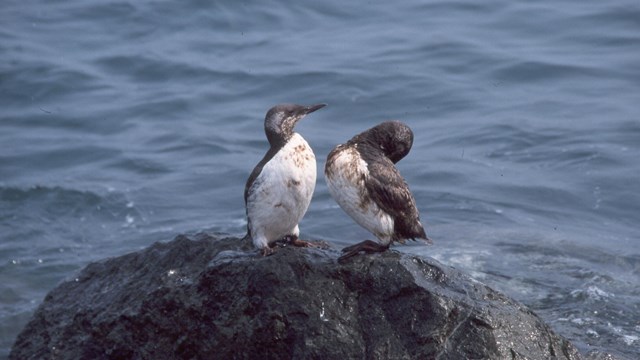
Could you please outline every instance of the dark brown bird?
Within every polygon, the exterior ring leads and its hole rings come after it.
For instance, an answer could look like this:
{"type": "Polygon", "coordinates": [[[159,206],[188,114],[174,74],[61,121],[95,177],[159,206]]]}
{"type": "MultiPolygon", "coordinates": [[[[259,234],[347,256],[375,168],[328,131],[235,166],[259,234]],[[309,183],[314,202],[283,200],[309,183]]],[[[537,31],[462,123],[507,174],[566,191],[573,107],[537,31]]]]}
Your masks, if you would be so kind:
{"type": "Polygon", "coordinates": [[[325,176],[330,194],[345,212],[357,223],[375,235],[380,241],[367,240],[343,249],[344,255],[340,257],[341,261],[353,256],[362,251],[368,253],[386,251],[393,242],[404,243],[406,239],[423,239],[428,243],[432,243],[426,234],[420,219],[415,200],[406,182],[394,165],[409,153],[413,142],[413,133],[408,126],[398,121],[386,121],[357,135],[347,142],[334,148],[328,156],[325,168],[325,176]]]}

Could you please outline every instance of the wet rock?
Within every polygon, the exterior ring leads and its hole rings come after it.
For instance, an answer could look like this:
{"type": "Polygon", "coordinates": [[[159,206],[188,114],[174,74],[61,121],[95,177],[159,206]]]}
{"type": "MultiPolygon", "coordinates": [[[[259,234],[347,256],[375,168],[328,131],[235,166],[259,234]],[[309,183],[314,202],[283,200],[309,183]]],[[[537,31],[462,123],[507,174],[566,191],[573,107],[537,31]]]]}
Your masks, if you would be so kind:
{"type": "Polygon", "coordinates": [[[456,270],[435,261],[394,252],[356,257],[344,264],[337,264],[338,251],[306,248],[280,248],[274,255],[264,258],[239,239],[200,235],[190,239],[182,235],[168,243],[158,243],[142,251],[88,265],[75,279],[65,282],[49,293],[17,340],[10,355],[10,359],[37,359],[54,358],[77,359],[137,358],[158,359],[256,359],[351,359],[576,359],[580,356],[572,344],[554,333],[527,308],[456,270]]]}

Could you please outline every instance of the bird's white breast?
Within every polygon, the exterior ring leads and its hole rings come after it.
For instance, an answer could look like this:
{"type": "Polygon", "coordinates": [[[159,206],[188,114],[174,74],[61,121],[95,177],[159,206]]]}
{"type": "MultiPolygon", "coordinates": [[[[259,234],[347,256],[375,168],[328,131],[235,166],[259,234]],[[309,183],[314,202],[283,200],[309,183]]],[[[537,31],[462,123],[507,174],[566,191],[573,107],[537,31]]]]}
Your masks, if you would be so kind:
{"type": "Polygon", "coordinates": [[[303,137],[295,132],[291,139],[264,166],[261,172],[256,179],[247,201],[247,209],[251,224],[251,230],[254,241],[258,247],[264,246],[263,241],[269,243],[298,231],[297,225],[306,212],[309,205],[314,191],[317,173],[314,153],[303,137]]]}
{"type": "Polygon", "coordinates": [[[393,234],[394,223],[393,218],[380,209],[368,195],[365,185],[368,174],[367,164],[360,156],[355,148],[345,146],[328,161],[325,170],[325,176],[330,194],[345,212],[357,223],[375,235],[385,245],[390,242],[393,234]]]}

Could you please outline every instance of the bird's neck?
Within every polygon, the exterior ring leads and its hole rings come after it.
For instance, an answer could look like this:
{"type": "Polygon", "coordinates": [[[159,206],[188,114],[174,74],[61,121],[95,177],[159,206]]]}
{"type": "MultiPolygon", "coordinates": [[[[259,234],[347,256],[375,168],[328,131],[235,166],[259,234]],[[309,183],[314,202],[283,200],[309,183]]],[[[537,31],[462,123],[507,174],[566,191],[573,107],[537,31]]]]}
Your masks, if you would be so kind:
{"type": "Polygon", "coordinates": [[[289,139],[293,136],[290,134],[287,135],[285,134],[267,133],[267,138],[269,143],[272,148],[279,148],[285,145],[289,139]]]}

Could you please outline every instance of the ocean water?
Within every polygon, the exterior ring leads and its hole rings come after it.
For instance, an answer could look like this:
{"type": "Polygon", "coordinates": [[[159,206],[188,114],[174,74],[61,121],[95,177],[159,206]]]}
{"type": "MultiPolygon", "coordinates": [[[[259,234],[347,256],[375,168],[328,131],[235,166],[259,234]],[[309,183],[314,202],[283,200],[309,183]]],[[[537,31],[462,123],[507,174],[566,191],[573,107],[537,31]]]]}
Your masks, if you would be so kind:
{"type": "Polygon", "coordinates": [[[177,234],[204,231],[243,235],[245,227],[243,193],[245,179],[267,149],[262,123],[267,110],[276,103],[328,103],[327,107],[304,119],[297,128],[315,150],[320,171],[313,201],[300,227],[304,238],[325,239],[339,247],[372,237],[344,214],[329,196],[321,171],[331,147],[384,120],[399,119],[412,127],[415,137],[412,152],[397,165],[413,191],[434,246],[411,244],[394,249],[432,257],[458,268],[526,304],[584,352],[606,351],[622,359],[640,358],[640,3],[630,0],[603,2],[563,1],[424,1],[348,3],[335,1],[82,1],[0,1],[0,347],[0,357],[6,357],[17,334],[49,291],[90,262],[138,250],[158,241],[169,241],[177,234]]]}

